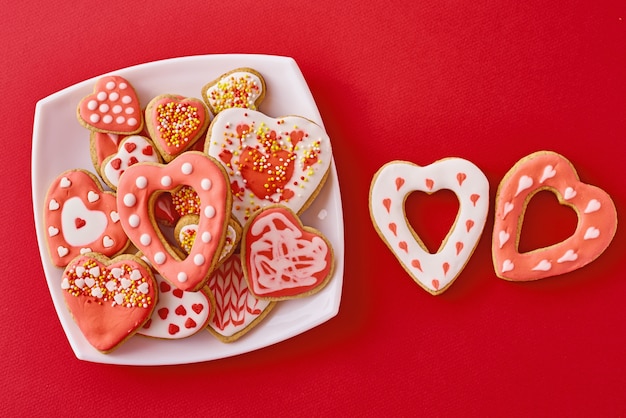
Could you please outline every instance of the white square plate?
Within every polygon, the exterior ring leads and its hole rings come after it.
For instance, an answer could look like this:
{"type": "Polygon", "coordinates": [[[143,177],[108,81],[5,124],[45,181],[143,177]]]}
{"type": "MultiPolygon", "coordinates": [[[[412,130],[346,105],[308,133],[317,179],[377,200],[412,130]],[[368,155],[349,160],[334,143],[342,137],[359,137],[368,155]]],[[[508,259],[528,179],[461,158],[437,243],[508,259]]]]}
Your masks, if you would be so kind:
{"type": "MultiPolygon", "coordinates": [[[[91,346],[84,338],[65,305],[60,284],[63,270],[51,264],[46,245],[43,221],[43,204],[49,184],[62,172],[68,169],[81,168],[96,173],[91,161],[89,145],[89,131],[80,125],[76,116],[77,105],[83,97],[93,92],[94,83],[100,76],[74,85],[45,98],[37,102],[34,121],[32,159],[32,187],[35,221],[41,259],[54,306],[72,348],[79,359],[101,363],[133,365],[158,365],[191,363],[222,358],[245,353],[283,341],[317,326],[335,316],[339,309],[343,278],[344,246],[342,206],[336,168],[333,161],[327,182],[314,202],[301,216],[303,223],[321,231],[331,242],[335,256],[334,274],[327,286],[317,294],[304,298],[280,302],[264,320],[239,340],[227,344],[221,342],[207,331],[202,331],[191,337],[180,340],[163,340],[135,335],[110,354],[102,354],[91,346]]],[[[143,104],[159,94],[169,93],[201,98],[201,87],[224,73],[239,67],[253,68],[262,74],[266,82],[266,95],[258,110],[272,117],[295,115],[305,117],[323,126],[322,120],[311,93],[301,72],[293,59],[285,57],[258,55],[207,55],[178,58],[137,65],[110,73],[124,77],[131,82],[143,104]]]]}

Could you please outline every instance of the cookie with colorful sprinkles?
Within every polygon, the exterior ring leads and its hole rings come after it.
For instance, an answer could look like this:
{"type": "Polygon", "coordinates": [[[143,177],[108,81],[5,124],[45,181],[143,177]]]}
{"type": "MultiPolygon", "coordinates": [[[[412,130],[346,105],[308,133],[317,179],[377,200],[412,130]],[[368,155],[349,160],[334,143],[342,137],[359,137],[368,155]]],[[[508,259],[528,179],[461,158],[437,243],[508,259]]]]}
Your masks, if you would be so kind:
{"type": "Polygon", "coordinates": [[[219,76],[218,78],[205,85],[202,89],[202,96],[212,113],[215,115],[225,109],[232,108],[244,108],[257,110],[259,105],[265,97],[265,81],[262,75],[254,69],[248,68],[237,68],[219,76]]]}

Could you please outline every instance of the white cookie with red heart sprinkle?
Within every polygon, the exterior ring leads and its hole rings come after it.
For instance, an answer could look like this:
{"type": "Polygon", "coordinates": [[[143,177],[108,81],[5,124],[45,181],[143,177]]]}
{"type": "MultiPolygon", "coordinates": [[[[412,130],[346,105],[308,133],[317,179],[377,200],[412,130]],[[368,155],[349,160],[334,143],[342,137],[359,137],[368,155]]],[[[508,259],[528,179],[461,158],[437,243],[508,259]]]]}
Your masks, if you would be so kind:
{"type": "Polygon", "coordinates": [[[473,252],[482,234],[487,218],[489,203],[489,183],[482,171],[471,162],[458,158],[448,158],[433,163],[427,166],[420,166],[406,161],[393,161],[386,164],[375,174],[371,184],[369,203],[371,217],[377,232],[415,282],[431,294],[436,295],[445,291],[460,274],[473,252]],[[408,222],[405,210],[405,199],[411,192],[418,191],[432,193],[443,189],[452,191],[458,198],[459,208],[455,222],[437,253],[431,254],[408,222]]]}
{"type": "Polygon", "coordinates": [[[94,87],[94,92],[81,100],[77,108],[77,116],[80,123],[85,127],[93,131],[116,134],[129,135],[139,133],[143,128],[143,115],[136,92],[130,83],[122,77],[113,75],[103,77],[97,80],[94,87]]]}
{"type": "Polygon", "coordinates": [[[334,255],[331,243],[318,231],[309,227],[305,227],[295,213],[285,206],[273,205],[256,212],[244,228],[241,244],[241,254],[243,269],[250,291],[256,298],[270,300],[286,300],[315,294],[325,287],[331,278],[334,267],[334,255]]]}
{"type": "Polygon", "coordinates": [[[86,252],[97,252],[109,257],[122,253],[127,248],[129,241],[120,223],[115,194],[103,190],[96,176],[85,170],[77,169],[67,171],[61,174],[53,181],[48,190],[44,206],[44,223],[46,230],[46,241],[53,264],[62,267],[75,257],[86,252]]]}
{"type": "Polygon", "coordinates": [[[570,272],[591,263],[609,246],[615,234],[617,226],[617,214],[615,205],[609,195],[600,188],[581,182],[572,164],[565,158],[557,153],[546,151],[539,151],[524,158],[514,165],[503,178],[497,191],[492,247],[493,262],[497,276],[504,279],[514,281],[523,281],[536,280],[570,272]],[[518,252],[518,247],[525,209],[534,194],[541,190],[548,190],[554,193],[561,204],[572,208],[577,214],[578,220],[576,229],[572,236],[551,246],[523,253],[518,252]]]}
{"type": "Polygon", "coordinates": [[[205,151],[220,161],[226,168],[230,181],[233,198],[233,214],[241,224],[245,225],[252,213],[261,208],[276,204],[280,204],[288,207],[299,214],[312,202],[325,182],[332,158],[332,150],[330,140],[326,133],[320,126],[305,118],[294,116],[271,118],[258,111],[236,108],[222,110],[210,125],[205,145],[205,151]]]}
{"type": "Polygon", "coordinates": [[[250,292],[245,279],[239,254],[232,254],[218,269],[214,271],[209,280],[208,285],[215,299],[215,315],[209,323],[208,330],[223,342],[232,342],[240,338],[262,321],[273,308],[277,302],[258,299],[250,292]]]}
{"type": "Polygon", "coordinates": [[[100,170],[102,178],[109,187],[116,191],[121,174],[129,167],[140,162],[151,162],[156,163],[160,162],[160,156],[156,151],[151,140],[145,137],[137,135],[134,135],[123,138],[119,144],[117,152],[111,155],[104,160],[100,170]]]}

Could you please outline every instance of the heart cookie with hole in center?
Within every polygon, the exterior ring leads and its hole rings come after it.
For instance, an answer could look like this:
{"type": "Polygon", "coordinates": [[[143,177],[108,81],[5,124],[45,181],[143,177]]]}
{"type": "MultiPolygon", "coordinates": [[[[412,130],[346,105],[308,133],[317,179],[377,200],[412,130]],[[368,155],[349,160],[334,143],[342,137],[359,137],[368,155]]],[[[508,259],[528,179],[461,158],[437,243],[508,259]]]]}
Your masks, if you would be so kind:
{"type": "Polygon", "coordinates": [[[275,306],[276,302],[258,299],[250,292],[245,279],[239,254],[233,254],[217,269],[213,273],[209,279],[208,286],[215,298],[216,312],[209,324],[209,331],[224,342],[231,342],[240,338],[262,320],[271,310],[275,306]]]}
{"type": "Polygon", "coordinates": [[[332,247],[326,238],[318,231],[312,228],[303,226],[299,218],[288,208],[278,205],[273,205],[256,212],[244,228],[241,243],[241,255],[244,273],[250,290],[256,298],[270,300],[282,300],[311,295],[321,290],[329,282],[334,266],[334,259],[332,247]]]}
{"type": "Polygon", "coordinates": [[[462,271],[473,252],[482,234],[487,216],[489,204],[489,183],[484,174],[471,162],[458,158],[448,158],[433,163],[427,166],[419,166],[409,162],[395,161],[385,164],[375,175],[371,183],[369,203],[371,219],[379,235],[412,278],[429,293],[436,295],[445,291],[462,271]],[[432,193],[443,189],[452,191],[458,199],[459,207],[456,219],[440,247],[438,252],[431,254],[408,222],[405,210],[405,200],[410,193],[417,191],[432,193]]]}
{"type": "Polygon", "coordinates": [[[225,166],[230,179],[233,201],[233,214],[241,224],[245,225],[252,213],[261,208],[275,204],[280,204],[288,207],[297,213],[301,213],[313,200],[323,185],[328,173],[332,156],[330,140],[324,130],[318,125],[302,117],[292,116],[280,118],[271,118],[259,112],[246,109],[232,108],[221,111],[215,118],[208,131],[204,150],[217,159],[225,166]]]}
{"type": "Polygon", "coordinates": [[[106,353],[110,352],[135,333],[150,317],[156,305],[158,297],[153,276],[148,267],[137,257],[130,255],[122,255],[111,260],[99,254],[90,253],[76,257],[67,265],[62,276],[61,286],[65,302],[79,328],[89,343],[98,350],[106,353]]]}
{"type": "Polygon", "coordinates": [[[221,253],[225,238],[225,232],[230,218],[231,200],[226,175],[221,165],[212,158],[200,152],[188,151],[166,165],[153,163],[139,163],[129,167],[119,181],[117,197],[120,222],[133,244],[141,251],[158,273],[176,287],[186,291],[196,291],[203,287],[211,272],[215,267],[221,253]],[[172,192],[183,186],[188,186],[194,189],[200,201],[197,236],[187,257],[182,258],[161,233],[156,221],[154,206],[160,194],[172,192]]]}
{"type": "Polygon", "coordinates": [[[129,241],[120,223],[115,194],[103,190],[97,178],[92,174],[84,170],[77,169],[67,171],[61,174],[53,181],[48,190],[44,206],[44,223],[46,230],[46,241],[53,264],[59,267],[66,266],[72,259],[80,254],[88,252],[97,252],[110,257],[118,254],[124,251],[128,245],[129,241]]]}
{"type": "Polygon", "coordinates": [[[498,277],[513,281],[524,281],[535,280],[562,274],[575,270],[593,261],[608,247],[614,236],[617,226],[617,215],[615,206],[609,195],[600,188],[580,182],[575,169],[569,161],[557,153],[546,151],[539,151],[524,158],[514,165],[504,177],[499,186],[496,198],[492,251],[494,267],[498,277]],[[518,247],[525,209],[528,203],[536,193],[543,190],[548,190],[554,193],[561,204],[571,207],[578,214],[578,221],[576,229],[572,236],[557,244],[523,253],[518,252],[518,247]]]}
{"type": "Polygon", "coordinates": [[[148,131],[160,154],[167,163],[196,143],[205,132],[210,122],[210,118],[207,107],[202,100],[194,98],[175,95],[165,94],[153,98],[146,107],[145,118],[148,131]]]}
{"type": "Polygon", "coordinates": [[[128,135],[138,133],[143,129],[143,118],[137,94],[131,84],[125,79],[119,76],[106,76],[97,80],[94,87],[94,92],[81,100],[77,108],[77,114],[79,122],[88,129],[99,132],[128,135]]]}

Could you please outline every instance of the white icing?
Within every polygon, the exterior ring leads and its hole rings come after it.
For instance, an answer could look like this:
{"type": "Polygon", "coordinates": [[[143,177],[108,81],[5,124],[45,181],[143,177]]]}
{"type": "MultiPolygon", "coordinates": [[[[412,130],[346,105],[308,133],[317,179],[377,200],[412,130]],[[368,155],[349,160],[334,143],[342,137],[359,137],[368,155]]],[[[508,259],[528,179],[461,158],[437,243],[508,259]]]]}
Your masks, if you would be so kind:
{"type": "Polygon", "coordinates": [[[597,211],[601,208],[601,204],[598,200],[594,199],[591,199],[584,210],[584,213],[587,214],[592,213],[597,211]]]}
{"type": "MultiPolygon", "coordinates": [[[[119,98],[119,94],[116,92],[111,92],[109,95],[109,100],[115,102],[113,101],[117,101],[119,98]]],[[[121,106],[117,105],[115,106],[118,107],[121,109],[121,106]]]]}
{"type": "Polygon", "coordinates": [[[64,239],[70,245],[76,247],[83,246],[95,242],[105,232],[108,222],[105,212],[94,210],[89,210],[79,197],[72,197],[64,203],[61,214],[61,228],[64,239]],[[84,221],[84,225],[77,227],[76,222],[77,217],[84,221]]]}
{"type": "Polygon", "coordinates": [[[139,216],[137,214],[133,214],[129,217],[128,221],[130,226],[134,228],[137,228],[140,224],[141,221],[139,216]]]}
{"type": "Polygon", "coordinates": [[[105,86],[108,90],[112,90],[114,89],[116,85],[114,81],[108,81],[105,86]]]}
{"type": "Polygon", "coordinates": [[[93,203],[99,200],[100,196],[99,194],[93,191],[89,191],[87,195],[87,198],[90,203],[93,203]]]}
{"type": "Polygon", "coordinates": [[[70,187],[72,183],[71,182],[67,177],[63,177],[60,181],[59,185],[60,185],[61,188],[68,188],[70,187]]]}
{"type": "Polygon", "coordinates": [[[167,187],[171,186],[172,182],[172,178],[171,177],[166,175],[161,178],[161,184],[163,187],[167,187]]]}
{"type": "Polygon", "coordinates": [[[150,235],[145,233],[140,236],[140,241],[142,245],[146,245],[146,246],[150,244],[152,240],[150,235]]]}
{"type": "Polygon", "coordinates": [[[128,194],[124,195],[123,200],[124,205],[128,207],[132,207],[136,204],[137,200],[135,196],[131,193],[126,193],[128,194]]]}
{"type": "Polygon", "coordinates": [[[54,227],[55,226],[50,226],[48,229],[48,233],[50,237],[54,237],[55,236],[59,233],[59,229],[54,227]]]}
{"type": "Polygon", "coordinates": [[[103,113],[105,113],[109,111],[109,105],[105,103],[103,103],[99,106],[98,110],[103,113]]]}
{"type": "Polygon", "coordinates": [[[510,271],[514,269],[514,264],[511,260],[507,259],[505,260],[504,261],[501,270],[502,274],[503,273],[510,271]]]}
{"type": "Polygon", "coordinates": [[[94,113],[89,116],[90,123],[98,123],[100,120],[100,116],[97,114],[94,113]]]}
{"type": "Polygon", "coordinates": [[[93,111],[98,108],[98,102],[95,100],[89,100],[87,104],[87,108],[92,111],[93,111]]]}
{"type": "Polygon", "coordinates": [[[216,215],[216,211],[214,207],[210,205],[207,205],[204,210],[204,213],[207,218],[212,218],[216,215]]]}
{"type": "Polygon", "coordinates": [[[102,117],[102,121],[107,124],[111,124],[109,123],[113,122],[113,118],[112,116],[107,114],[102,117]]]}
{"type": "Polygon", "coordinates": [[[165,263],[166,259],[166,255],[162,252],[158,252],[154,255],[154,259],[155,263],[160,265],[161,264],[165,263]]]}
{"type": "Polygon", "coordinates": [[[100,92],[98,92],[96,97],[99,101],[103,101],[107,99],[107,93],[102,91],[100,92]]]}
{"type": "Polygon", "coordinates": [[[147,186],[148,182],[146,177],[142,176],[137,177],[135,184],[139,189],[143,189],[147,186]]]}
{"type": "Polygon", "coordinates": [[[522,175],[519,180],[518,185],[517,192],[516,190],[515,196],[519,195],[522,191],[527,189],[531,187],[533,184],[533,179],[530,177],[526,175],[522,175]]]}
{"type": "Polygon", "coordinates": [[[193,171],[193,167],[191,163],[183,163],[181,167],[181,172],[186,175],[188,175],[192,173],[193,171]]]}
{"type": "Polygon", "coordinates": [[[568,249],[557,261],[557,263],[562,263],[570,261],[576,261],[578,258],[578,254],[576,253],[571,249],[568,249]]]}
{"type": "Polygon", "coordinates": [[[572,187],[567,187],[564,192],[563,196],[565,200],[569,200],[575,197],[577,193],[576,192],[572,187]]]}
{"type": "Polygon", "coordinates": [[[113,247],[115,243],[113,239],[110,237],[105,235],[103,238],[102,243],[104,247],[105,248],[109,248],[113,247]]]}
{"type": "Polygon", "coordinates": [[[177,275],[177,279],[182,283],[186,282],[187,280],[187,276],[185,272],[179,272],[177,275]]]}
{"type": "MultiPolygon", "coordinates": [[[[114,188],[117,188],[121,174],[131,166],[131,158],[137,162],[158,162],[158,157],[156,151],[149,155],[144,154],[143,151],[147,146],[152,146],[151,142],[142,136],[134,135],[126,138],[119,146],[117,152],[107,159],[102,169],[103,175],[114,188]],[[128,144],[134,145],[133,149],[129,152],[126,146],[128,144]],[[114,167],[114,162],[119,163],[118,169],[114,167]]],[[[147,180],[145,176],[139,176],[136,181],[139,188],[142,189],[147,186],[147,180]]]]}
{"type": "Polygon", "coordinates": [[[503,219],[506,218],[507,214],[511,212],[514,208],[514,204],[510,202],[506,202],[504,205],[503,209],[503,213],[502,217],[503,219]]]}
{"type": "Polygon", "coordinates": [[[556,171],[552,165],[548,165],[544,168],[541,179],[540,178],[539,183],[542,183],[548,179],[552,178],[556,175],[556,171]]]}
{"type": "Polygon", "coordinates": [[[54,211],[59,209],[60,208],[60,204],[54,199],[51,199],[49,203],[48,208],[50,211],[54,211]]]}
{"type": "Polygon", "coordinates": [[[534,268],[533,266],[532,270],[537,271],[548,271],[551,269],[552,265],[548,260],[542,259],[534,268]]]}
{"type": "Polygon", "coordinates": [[[590,227],[586,230],[583,238],[584,240],[588,240],[598,238],[600,234],[600,230],[592,226],[593,227],[590,227]]]}
{"type": "Polygon", "coordinates": [[[508,240],[509,240],[510,236],[511,235],[507,232],[503,230],[499,232],[499,246],[501,249],[508,240]]]}
{"type": "Polygon", "coordinates": [[[207,243],[208,243],[211,241],[212,237],[210,232],[206,231],[201,234],[201,238],[202,242],[207,243]]]}
{"type": "Polygon", "coordinates": [[[122,103],[127,104],[131,103],[132,102],[132,98],[130,96],[126,95],[122,97],[122,103]]]}
{"type": "Polygon", "coordinates": [[[205,260],[204,256],[201,254],[196,254],[195,256],[194,254],[193,260],[195,265],[200,266],[204,264],[205,260]]]}

